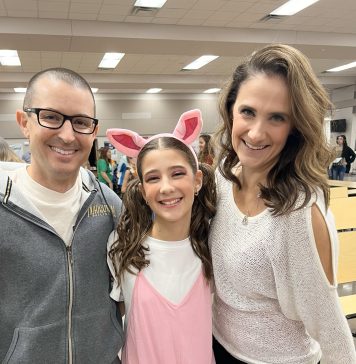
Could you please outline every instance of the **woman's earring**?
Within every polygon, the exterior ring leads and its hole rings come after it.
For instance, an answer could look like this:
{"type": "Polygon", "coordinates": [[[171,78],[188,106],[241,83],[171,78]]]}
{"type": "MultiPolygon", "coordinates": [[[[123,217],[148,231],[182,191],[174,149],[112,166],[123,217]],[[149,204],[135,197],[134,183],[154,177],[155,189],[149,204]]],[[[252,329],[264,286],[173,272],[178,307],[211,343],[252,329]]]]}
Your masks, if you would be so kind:
{"type": "Polygon", "coordinates": [[[149,205],[149,204],[148,200],[145,200],[146,204],[149,205]]]}
{"type": "Polygon", "coordinates": [[[199,190],[196,190],[194,194],[196,196],[198,196],[199,192],[199,190]]]}

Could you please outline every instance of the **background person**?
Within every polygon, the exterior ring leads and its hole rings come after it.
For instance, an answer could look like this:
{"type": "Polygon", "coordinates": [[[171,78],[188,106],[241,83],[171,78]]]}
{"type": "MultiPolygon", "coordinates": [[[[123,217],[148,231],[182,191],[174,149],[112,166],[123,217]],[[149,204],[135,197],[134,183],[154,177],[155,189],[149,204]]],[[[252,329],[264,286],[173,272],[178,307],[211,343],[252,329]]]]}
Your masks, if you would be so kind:
{"type": "Polygon", "coordinates": [[[117,356],[122,342],[122,329],[116,317],[116,303],[109,297],[110,277],[106,262],[106,245],[108,237],[115,227],[121,207],[121,202],[117,195],[106,186],[98,183],[92,173],[80,167],[87,160],[98,129],[95,117],[95,101],[89,85],[79,74],[67,69],[56,68],[43,71],[33,76],[28,85],[22,110],[17,110],[16,119],[25,137],[29,139],[32,157],[31,164],[8,173],[0,171],[0,295],[1,299],[0,320],[0,361],[4,363],[48,363],[55,364],[94,363],[107,364],[118,362],[117,356]]]}
{"type": "Polygon", "coordinates": [[[203,134],[199,136],[199,150],[198,159],[200,163],[205,163],[211,165],[213,165],[215,156],[214,149],[212,145],[211,138],[211,136],[207,134],[203,134]]]}
{"type": "Polygon", "coordinates": [[[321,358],[324,363],[345,364],[356,363],[356,354],[350,331],[338,301],[336,275],[337,267],[337,235],[332,216],[328,210],[329,188],[325,172],[332,156],[324,134],[324,118],[331,106],[328,96],[313,72],[307,58],[293,47],[274,44],[254,52],[247,61],[237,67],[220,98],[220,112],[223,123],[218,135],[222,152],[219,158],[217,177],[218,202],[216,215],[211,226],[209,240],[212,256],[216,289],[213,308],[214,351],[217,364],[245,363],[316,364],[321,358]]]}
{"type": "Polygon", "coordinates": [[[11,149],[6,140],[1,137],[0,138],[0,161],[7,162],[22,162],[22,161],[12,149],[11,149]]]}
{"type": "Polygon", "coordinates": [[[127,162],[128,162],[125,170],[121,188],[121,194],[123,195],[126,191],[128,184],[130,181],[137,177],[136,161],[135,158],[129,157],[127,155],[127,162]]]}
{"type": "Polygon", "coordinates": [[[27,163],[30,164],[31,162],[31,153],[32,152],[29,151],[25,152],[22,156],[22,160],[27,163]]]}
{"type": "MultiPolygon", "coordinates": [[[[121,217],[116,237],[111,235],[109,256],[114,261],[109,260],[112,270],[116,275],[117,281],[112,292],[113,297],[119,298],[121,289],[125,304],[126,338],[122,360],[124,364],[166,363],[203,364],[213,364],[211,329],[211,299],[210,280],[212,276],[211,260],[207,243],[209,221],[215,211],[215,187],[213,170],[208,166],[202,164],[199,171],[195,152],[177,134],[170,136],[152,136],[147,142],[143,137],[137,148],[142,148],[138,155],[136,149],[138,178],[130,182],[124,195],[125,209],[121,217]]],[[[180,121],[186,118],[196,122],[195,137],[190,136],[190,141],[197,136],[201,127],[200,113],[194,110],[184,114],[180,121]]],[[[128,146],[111,140],[111,144],[124,153],[128,146]]],[[[111,129],[112,139],[119,133],[128,131],[117,129],[111,129]]],[[[132,146],[140,138],[137,134],[128,145],[132,146]]]]}
{"type": "Polygon", "coordinates": [[[343,180],[345,173],[349,173],[351,164],[355,159],[356,156],[353,150],[347,145],[346,136],[344,135],[339,135],[336,139],[337,146],[335,147],[336,159],[331,166],[331,176],[333,180],[343,180]]]}
{"type": "Polygon", "coordinates": [[[113,188],[113,183],[112,168],[111,155],[111,151],[108,147],[104,147],[100,149],[99,154],[99,158],[97,162],[97,174],[99,181],[105,184],[111,188],[112,190],[113,188]]]}

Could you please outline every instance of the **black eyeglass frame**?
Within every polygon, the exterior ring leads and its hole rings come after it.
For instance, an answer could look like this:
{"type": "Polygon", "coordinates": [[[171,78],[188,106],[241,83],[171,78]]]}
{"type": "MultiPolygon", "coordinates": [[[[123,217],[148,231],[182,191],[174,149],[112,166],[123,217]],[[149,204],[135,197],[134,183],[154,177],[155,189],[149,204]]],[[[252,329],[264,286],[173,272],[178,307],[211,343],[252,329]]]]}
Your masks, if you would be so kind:
{"type": "Polygon", "coordinates": [[[97,126],[99,121],[98,119],[82,115],[77,115],[69,116],[52,109],[40,108],[24,108],[23,111],[27,113],[35,113],[37,116],[37,120],[40,126],[50,129],[54,130],[59,129],[63,126],[66,120],[69,120],[71,124],[73,131],[77,133],[82,134],[88,135],[93,134],[97,126]],[[57,127],[51,127],[41,124],[39,115],[41,111],[48,111],[56,113],[64,117],[61,125],[57,127]],[[81,132],[74,129],[72,119],[78,117],[84,117],[93,121],[94,127],[92,132],[81,132]]]}

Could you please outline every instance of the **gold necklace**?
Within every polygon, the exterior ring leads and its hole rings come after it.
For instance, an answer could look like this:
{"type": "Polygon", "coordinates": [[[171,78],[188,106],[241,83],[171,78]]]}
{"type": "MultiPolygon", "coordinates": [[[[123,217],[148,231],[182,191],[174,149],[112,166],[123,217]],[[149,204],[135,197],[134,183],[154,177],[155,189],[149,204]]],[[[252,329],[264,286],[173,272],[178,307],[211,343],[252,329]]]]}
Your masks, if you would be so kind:
{"type": "MultiPolygon", "coordinates": [[[[250,216],[250,212],[251,211],[247,210],[243,217],[242,222],[242,224],[246,226],[247,224],[248,226],[248,219],[250,216]]],[[[261,192],[257,193],[256,198],[257,196],[256,210],[258,209],[261,195],[261,192]]]]}

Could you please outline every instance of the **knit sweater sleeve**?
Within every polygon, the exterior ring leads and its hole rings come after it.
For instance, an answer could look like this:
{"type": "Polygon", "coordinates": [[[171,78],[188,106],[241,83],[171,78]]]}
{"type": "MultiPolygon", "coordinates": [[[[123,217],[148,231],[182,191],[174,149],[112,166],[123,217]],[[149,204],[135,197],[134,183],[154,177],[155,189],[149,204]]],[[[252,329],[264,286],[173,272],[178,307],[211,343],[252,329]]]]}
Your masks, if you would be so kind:
{"type": "Polygon", "coordinates": [[[322,197],[313,200],[304,208],[295,211],[288,216],[284,228],[284,233],[286,237],[286,244],[274,250],[271,258],[275,279],[278,298],[282,312],[290,319],[302,321],[308,333],[320,344],[323,364],[356,364],[355,350],[349,327],[343,313],[338,299],[336,278],[337,258],[337,235],[332,216],[329,211],[325,212],[325,208],[322,197]],[[313,232],[311,217],[311,207],[313,203],[317,204],[325,219],[327,225],[332,246],[332,253],[334,276],[334,284],[330,284],[323,269],[317,250],[313,232]]]}

